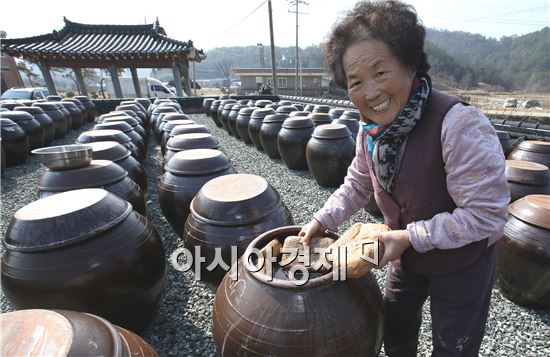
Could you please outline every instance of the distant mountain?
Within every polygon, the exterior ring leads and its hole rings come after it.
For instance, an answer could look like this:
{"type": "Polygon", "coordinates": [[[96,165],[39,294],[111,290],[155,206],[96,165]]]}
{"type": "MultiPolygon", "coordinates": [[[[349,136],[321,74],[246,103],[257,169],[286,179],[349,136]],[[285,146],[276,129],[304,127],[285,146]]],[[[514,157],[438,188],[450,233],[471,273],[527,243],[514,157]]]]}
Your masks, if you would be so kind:
{"type": "MultiPolygon", "coordinates": [[[[426,49],[432,68],[429,72],[444,86],[469,88],[477,86],[480,82],[500,88],[508,89],[549,92],[550,78],[550,28],[546,28],[523,36],[504,37],[498,40],[468,33],[428,29],[426,49]]],[[[221,63],[230,64],[232,68],[260,68],[260,48],[256,46],[245,47],[228,47],[216,48],[207,52],[207,59],[196,66],[197,78],[208,79],[221,77],[216,68],[221,63]]],[[[311,46],[300,50],[300,58],[303,67],[325,67],[320,46],[311,46]]],[[[295,68],[295,47],[275,48],[275,57],[279,67],[295,68]]],[[[271,68],[270,46],[264,46],[265,67],[271,68]]]]}

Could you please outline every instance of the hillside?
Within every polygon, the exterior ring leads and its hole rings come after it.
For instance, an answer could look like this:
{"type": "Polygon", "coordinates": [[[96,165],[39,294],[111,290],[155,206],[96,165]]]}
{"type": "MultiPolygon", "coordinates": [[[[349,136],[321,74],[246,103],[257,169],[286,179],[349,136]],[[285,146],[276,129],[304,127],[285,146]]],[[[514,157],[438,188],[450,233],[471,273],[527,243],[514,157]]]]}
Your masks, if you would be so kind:
{"type": "MultiPolygon", "coordinates": [[[[504,37],[500,40],[489,38],[474,34],[428,29],[426,48],[432,68],[430,73],[441,81],[445,81],[441,85],[466,88],[476,87],[480,82],[505,90],[523,90],[543,92],[550,92],[550,50],[549,46],[550,28],[546,28],[523,36],[511,37],[504,37]]],[[[245,47],[220,47],[207,52],[207,60],[196,66],[197,78],[206,79],[222,77],[216,67],[222,62],[234,68],[260,68],[260,49],[256,46],[245,47]]],[[[324,67],[320,46],[311,46],[300,50],[302,67],[324,67]]],[[[275,55],[279,67],[295,68],[295,47],[280,48],[276,46],[275,55]]],[[[271,67],[270,47],[266,45],[264,56],[266,67],[271,67]]]]}

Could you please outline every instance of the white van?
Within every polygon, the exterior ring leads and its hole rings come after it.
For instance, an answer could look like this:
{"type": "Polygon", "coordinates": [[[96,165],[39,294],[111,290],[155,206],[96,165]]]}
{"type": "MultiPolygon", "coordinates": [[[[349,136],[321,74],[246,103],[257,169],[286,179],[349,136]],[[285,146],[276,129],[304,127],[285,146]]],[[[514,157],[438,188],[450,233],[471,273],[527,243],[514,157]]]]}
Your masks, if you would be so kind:
{"type": "MultiPolygon", "coordinates": [[[[171,90],[156,78],[142,77],[137,80],[139,80],[141,91],[141,95],[148,98],[173,98],[177,96],[171,90]]],[[[132,78],[118,78],[121,86],[123,98],[135,98],[137,96],[132,78]]],[[[111,98],[117,98],[111,78],[107,77],[106,81],[107,85],[107,90],[111,98]]]]}

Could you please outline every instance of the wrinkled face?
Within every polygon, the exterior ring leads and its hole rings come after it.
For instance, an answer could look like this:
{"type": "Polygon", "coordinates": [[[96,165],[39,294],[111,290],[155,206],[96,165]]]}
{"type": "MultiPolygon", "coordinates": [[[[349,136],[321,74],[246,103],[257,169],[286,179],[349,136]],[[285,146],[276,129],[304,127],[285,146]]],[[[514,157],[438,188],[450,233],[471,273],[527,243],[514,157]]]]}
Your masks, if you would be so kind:
{"type": "Polygon", "coordinates": [[[404,66],[391,52],[389,48],[384,42],[373,39],[364,39],[349,46],[341,57],[346,75],[348,87],[348,94],[350,99],[364,117],[382,126],[388,125],[394,120],[404,107],[409,97],[415,72],[404,66]]]}

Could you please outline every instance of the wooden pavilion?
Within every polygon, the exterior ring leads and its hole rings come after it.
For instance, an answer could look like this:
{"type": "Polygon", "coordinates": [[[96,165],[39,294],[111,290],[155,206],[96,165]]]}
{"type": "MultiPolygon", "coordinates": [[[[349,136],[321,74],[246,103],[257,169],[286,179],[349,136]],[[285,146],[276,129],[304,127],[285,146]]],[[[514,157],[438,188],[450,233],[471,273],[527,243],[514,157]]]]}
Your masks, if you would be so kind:
{"type": "Polygon", "coordinates": [[[189,75],[189,63],[200,62],[206,58],[204,52],[195,48],[192,41],[183,42],[169,38],[157,20],[154,24],[136,25],[105,25],[83,24],[70,21],[64,17],[65,26],[59,31],[55,30],[50,34],[14,39],[3,39],[1,45],[2,51],[14,57],[20,57],[38,64],[51,95],[57,93],[50,71],[50,67],[64,67],[73,69],[81,93],[87,96],[87,92],[81,68],[108,68],[117,97],[122,98],[122,91],[118,75],[118,69],[129,67],[137,95],[142,96],[138,80],[137,68],[172,68],[176,89],[176,94],[181,97],[184,90],[189,96],[192,90],[189,75]]]}

